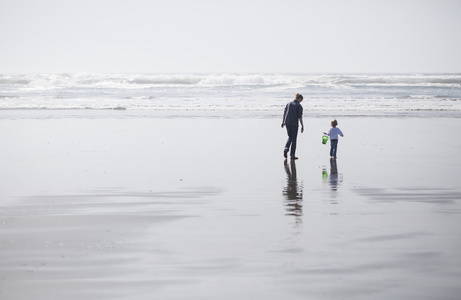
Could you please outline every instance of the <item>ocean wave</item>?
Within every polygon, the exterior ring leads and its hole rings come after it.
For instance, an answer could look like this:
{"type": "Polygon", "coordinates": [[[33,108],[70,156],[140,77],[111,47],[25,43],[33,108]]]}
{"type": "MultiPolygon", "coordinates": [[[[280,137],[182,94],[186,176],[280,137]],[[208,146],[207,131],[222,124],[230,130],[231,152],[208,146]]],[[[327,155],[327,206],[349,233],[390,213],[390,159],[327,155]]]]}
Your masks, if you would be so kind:
{"type": "Polygon", "coordinates": [[[152,77],[142,78],[128,79],[127,82],[131,84],[148,85],[194,85],[200,83],[201,80],[199,78],[181,77],[165,77],[161,76],[163,77],[152,77]]]}
{"type": "MultiPolygon", "coordinates": [[[[13,99],[5,101],[0,101],[0,109],[4,110],[13,109],[65,109],[74,110],[82,109],[151,110],[182,110],[233,111],[281,111],[286,103],[285,101],[277,99],[220,99],[218,102],[213,99],[179,99],[181,100],[143,98],[111,99],[102,100],[100,99],[81,99],[77,100],[60,98],[62,99],[44,99],[38,100],[28,99],[13,99]]],[[[303,106],[306,111],[362,111],[366,112],[375,111],[446,111],[461,112],[461,102],[456,99],[436,98],[429,98],[416,95],[412,98],[404,99],[393,98],[395,99],[358,99],[354,98],[338,99],[325,99],[319,98],[307,99],[303,102],[303,106]]]]}
{"type": "Polygon", "coordinates": [[[31,80],[24,79],[18,78],[0,78],[0,85],[27,85],[31,83],[31,80]]]}
{"type": "Polygon", "coordinates": [[[461,74],[275,74],[241,74],[235,73],[209,74],[64,74],[0,74],[0,109],[118,109],[132,110],[233,111],[278,111],[297,93],[304,94],[304,110],[329,111],[363,111],[369,113],[373,111],[461,111],[461,78],[461,74]]]}
{"type": "Polygon", "coordinates": [[[364,75],[330,75],[312,78],[305,82],[308,84],[319,85],[356,86],[378,86],[401,87],[409,86],[410,87],[440,86],[461,87],[461,74],[453,74],[449,75],[443,74],[423,74],[425,75],[413,74],[404,75],[386,74],[377,75],[369,74],[364,75]]]}
{"type": "Polygon", "coordinates": [[[138,86],[142,88],[160,86],[182,85],[187,86],[205,86],[209,87],[218,86],[234,86],[294,88],[316,86],[345,88],[364,85],[371,86],[403,87],[408,86],[429,86],[454,87],[461,88],[461,74],[274,74],[259,73],[249,74],[244,73],[190,74],[87,74],[83,73],[75,74],[64,73],[60,74],[0,74],[0,85],[5,86],[25,85],[29,88],[45,89],[50,88],[83,87],[129,89],[138,86]]]}
{"type": "Polygon", "coordinates": [[[461,78],[459,77],[455,77],[453,78],[438,78],[430,79],[429,82],[435,84],[446,84],[461,85],[461,78]]]}

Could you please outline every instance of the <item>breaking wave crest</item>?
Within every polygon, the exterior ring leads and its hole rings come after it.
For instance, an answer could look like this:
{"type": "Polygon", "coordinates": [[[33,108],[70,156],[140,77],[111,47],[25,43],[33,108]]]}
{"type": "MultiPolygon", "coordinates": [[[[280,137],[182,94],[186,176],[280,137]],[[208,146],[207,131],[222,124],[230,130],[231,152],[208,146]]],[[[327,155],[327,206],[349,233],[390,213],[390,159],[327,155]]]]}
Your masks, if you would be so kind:
{"type": "Polygon", "coordinates": [[[256,74],[241,74],[233,73],[211,74],[64,74],[0,74],[0,109],[85,109],[148,110],[196,110],[219,111],[277,111],[297,93],[303,94],[305,98],[304,106],[306,111],[312,110],[321,111],[420,111],[457,112],[461,111],[461,74],[256,74]]]}

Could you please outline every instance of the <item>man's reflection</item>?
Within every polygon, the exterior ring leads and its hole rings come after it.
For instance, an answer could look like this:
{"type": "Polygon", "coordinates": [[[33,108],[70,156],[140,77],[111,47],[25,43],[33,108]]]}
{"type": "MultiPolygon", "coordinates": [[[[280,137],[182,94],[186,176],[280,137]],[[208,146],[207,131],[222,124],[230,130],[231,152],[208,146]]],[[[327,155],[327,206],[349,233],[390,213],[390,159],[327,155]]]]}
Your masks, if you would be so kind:
{"type": "Polygon", "coordinates": [[[295,160],[290,160],[290,165],[285,159],[284,165],[287,176],[287,186],[284,188],[283,193],[286,199],[285,204],[287,212],[287,215],[296,216],[296,223],[301,222],[302,210],[303,193],[303,189],[302,184],[300,186],[298,183],[296,169],[296,165],[295,160]]]}

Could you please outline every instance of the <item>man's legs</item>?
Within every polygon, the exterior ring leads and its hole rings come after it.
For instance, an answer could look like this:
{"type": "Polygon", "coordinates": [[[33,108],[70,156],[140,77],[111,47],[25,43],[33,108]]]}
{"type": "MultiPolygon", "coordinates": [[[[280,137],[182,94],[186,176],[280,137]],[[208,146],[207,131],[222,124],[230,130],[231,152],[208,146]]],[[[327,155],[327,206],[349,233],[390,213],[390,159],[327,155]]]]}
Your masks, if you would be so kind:
{"type": "Polygon", "coordinates": [[[287,142],[285,146],[285,151],[287,152],[290,148],[291,145],[290,157],[295,157],[297,142],[298,126],[292,126],[286,125],[287,132],[288,136],[288,138],[287,142]]]}

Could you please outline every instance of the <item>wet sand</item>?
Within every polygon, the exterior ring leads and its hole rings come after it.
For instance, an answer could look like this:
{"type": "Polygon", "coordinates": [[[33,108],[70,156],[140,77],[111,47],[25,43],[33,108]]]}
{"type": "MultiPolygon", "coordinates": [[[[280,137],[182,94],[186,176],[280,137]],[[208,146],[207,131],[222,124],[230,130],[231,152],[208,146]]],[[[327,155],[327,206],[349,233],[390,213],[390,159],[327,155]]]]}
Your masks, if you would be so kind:
{"type": "Polygon", "coordinates": [[[0,296],[1,300],[24,299],[385,299],[458,299],[461,292],[461,215],[461,163],[460,118],[337,117],[345,137],[339,140],[337,161],[329,160],[328,145],[321,145],[322,132],[328,129],[330,118],[305,118],[306,131],[298,136],[298,161],[285,161],[282,154],[286,135],[277,118],[240,118],[126,116],[127,112],[113,112],[103,116],[86,112],[84,116],[35,117],[19,112],[0,112],[0,135],[2,139],[0,154],[0,296]]]}

